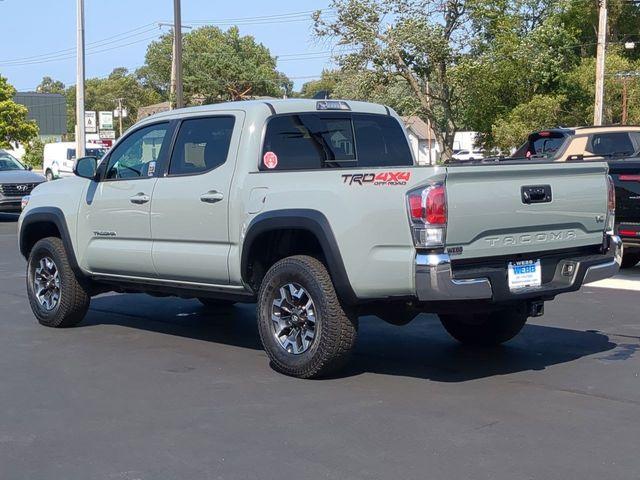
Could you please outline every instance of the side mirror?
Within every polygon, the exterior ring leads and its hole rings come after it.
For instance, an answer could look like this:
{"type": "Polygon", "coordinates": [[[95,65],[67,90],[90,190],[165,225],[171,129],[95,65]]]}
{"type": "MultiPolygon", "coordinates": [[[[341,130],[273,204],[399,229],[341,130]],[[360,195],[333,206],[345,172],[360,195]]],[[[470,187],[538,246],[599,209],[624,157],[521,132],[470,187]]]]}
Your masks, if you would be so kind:
{"type": "Polygon", "coordinates": [[[31,166],[29,166],[27,167],[28,171],[32,171],[33,169],[33,167],[31,166]]]}
{"type": "Polygon", "coordinates": [[[97,168],[97,159],[94,157],[82,157],[76,161],[74,169],[74,174],[80,177],[89,179],[94,180],[96,176],[97,168]]]}

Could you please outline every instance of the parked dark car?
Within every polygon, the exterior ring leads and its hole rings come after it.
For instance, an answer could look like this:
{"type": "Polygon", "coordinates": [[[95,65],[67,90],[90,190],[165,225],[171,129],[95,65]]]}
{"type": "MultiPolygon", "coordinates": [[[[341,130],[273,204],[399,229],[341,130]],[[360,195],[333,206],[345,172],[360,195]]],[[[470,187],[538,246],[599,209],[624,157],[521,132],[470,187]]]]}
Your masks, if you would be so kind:
{"type": "Polygon", "coordinates": [[[20,213],[22,198],[30,194],[36,186],[45,181],[45,177],[33,172],[14,157],[4,150],[0,150],[0,212],[5,212],[20,213]]]}
{"type": "Polygon", "coordinates": [[[615,185],[616,201],[616,228],[618,235],[623,239],[624,253],[621,268],[630,268],[640,263],[640,151],[634,157],[609,161],[610,173],[615,185]]]}

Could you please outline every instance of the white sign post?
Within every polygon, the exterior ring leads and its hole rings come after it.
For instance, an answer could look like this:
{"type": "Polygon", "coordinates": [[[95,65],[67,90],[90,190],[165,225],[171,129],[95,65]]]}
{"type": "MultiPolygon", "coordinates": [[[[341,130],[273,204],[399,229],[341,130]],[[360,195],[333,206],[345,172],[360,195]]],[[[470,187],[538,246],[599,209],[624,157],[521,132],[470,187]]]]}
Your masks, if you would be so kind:
{"type": "Polygon", "coordinates": [[[102,140],[109,139],[111,140],[115,139],[115,130],[100,130],[99,137],[102,140]]]}
{"type": "Polygon", "coordinates": [[[86,133],[97,133],[97,128],[96,111],[85,111],[84,114],[85,129],[86,133]]]}
{"type": "Polygon", "coordinates": [[[109,111],[99,111],[99,124],[100,130],[113,130],[114,126],[113,125],[113,112],[109,111]]]}

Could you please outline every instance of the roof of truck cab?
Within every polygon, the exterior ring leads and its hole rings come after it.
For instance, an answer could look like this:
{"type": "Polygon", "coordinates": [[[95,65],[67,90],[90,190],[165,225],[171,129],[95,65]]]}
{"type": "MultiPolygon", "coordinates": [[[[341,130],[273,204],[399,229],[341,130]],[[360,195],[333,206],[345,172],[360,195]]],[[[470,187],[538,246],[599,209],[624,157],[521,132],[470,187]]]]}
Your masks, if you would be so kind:
{"type": "Polygon", "coordinates": [[[576,127],[573,129],[582,133],[607,133],[621,131],[640,131],[640,126],[632,125],[605,125],[601,126],[586,126],[576,127]]]}
{"type": "MultiPolygon", "coordinates": [[[[275,114],[322,111],[323,112],[335,112],[344,110],[318,110],[317,105],[324,100],[308,99],[266,99],[262,100],[253,100],[230,102],[184,108],[158,113],[145,118],[139,123],[146,123],[164,119],[183,118],[187,116],[198,115],[223,111],[243,111],[249,114],[255,113],[268,116],[275,114]]],[[[373,103],[345,100],[331,99],[332,102],[336,101],[345,102],[350,108],[350,112],[380,114],[391,114],[391,110],[385,106],[373,103]]]]}

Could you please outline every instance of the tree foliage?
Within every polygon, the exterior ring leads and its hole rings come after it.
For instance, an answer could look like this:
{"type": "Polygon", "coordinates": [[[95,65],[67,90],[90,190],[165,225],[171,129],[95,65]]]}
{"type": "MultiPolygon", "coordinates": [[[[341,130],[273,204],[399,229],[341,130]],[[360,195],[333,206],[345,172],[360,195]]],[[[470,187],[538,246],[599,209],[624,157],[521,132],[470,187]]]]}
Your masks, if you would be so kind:
{"type": "Polygon", "coordinates": [[[320,79],[307,82],[303,84],[299,95],[304,98],[312,98],[320,92],[326,92],[327,96],[332,96],[334,93],[338,82],[337,78],[341,73],[337,71],[323,70],[320,79]]]}
{"type": "MultiPolygon", "coordinates": [[[[455,130],[477,130],[485,147],[513,148],[519,144],[530,130],[558,125],[591,124],[593,113],[595,49],[597,28],[597,3],[586,0],[334,0],[331,5],[336,15],[326,19],[319,13],[315,14],[316,32],[320,37],[333,40],[339,53],[336,58],[339,69],[332,72],[334,96],[385,102],[405,115],[416,114],[432,122],[439,142],[445,147],[445,157],[449,154],[455,130]]],[[[610,0],[609,39],[605,104],[605,122],[620,123],[622,82],[615,73],[639,70],[640,48],[625,51],[620,44],[626,40],[639,39],[637,27],[640,23],[640,5],[622,0],[610,0]]],[[[640,78],[628,80],[629,122],[638,122],[638,91],[640,78]]]]}
{"type": "Polygon", "coordinates": [[[0,76],[0,148],[9,148],[17,143],[26,143],[38,134],[38,129],[35,122],[27,119],[28,111],[26,107],[13,101],[16,91],[14,87],[10,85],[5,77],[0,76]]]}
{"type": "MultiPolygon", "coordinates": [[[[256,42],[252,36],[241,36],[237,27],[233,27],[225,31],[211,25],[188,32],[183,39],[183,88],[187,103],[211,103],[248,98],[258,96],[281,96],[291,94],[292,84],[285,75],[277,71],[276,60],[265,46],[256,42]]],[[[151,43],[147,49],[145,66],[139,69],[137,73],[143,84],[153,89],[163,98],[168,99],[170,83],[173,33],[162,35],[160,40],[151,43]]]]}
{"type": "Polygon", "coordinates": [[[49,76],[45,76],[40,83],[36,88],[36,92],[40,93],[44,93],[65,94],[65,86],[63,82],[56,80],[49,76]]]}
{"type": "Polygon", "coordinates": [[[437,138],[447,157],[452,153],[454,134],[457,129],[456,111],[460,92],[459,85],[452,80],[451,71],[466,47],[468,10],[465,0],[332,0],[330,6],[336,16],[327,17],[318,12],[314,15],[316,35],[333,39],[342,50],[336,59],[342,70],[354,74],[367,71],[377,85],[397,85],[396,81],[401,80],[415,99],[421,116],[431,121],[437,138]]]}
{"type": "Polygon", "coordinates": [[[40,138],[36,137],[26,144],[25,148],[25,152],[22,158],[22,162],[28,166],[35,168],[41,168],[43,164],[44,143],[40,138]]]}

